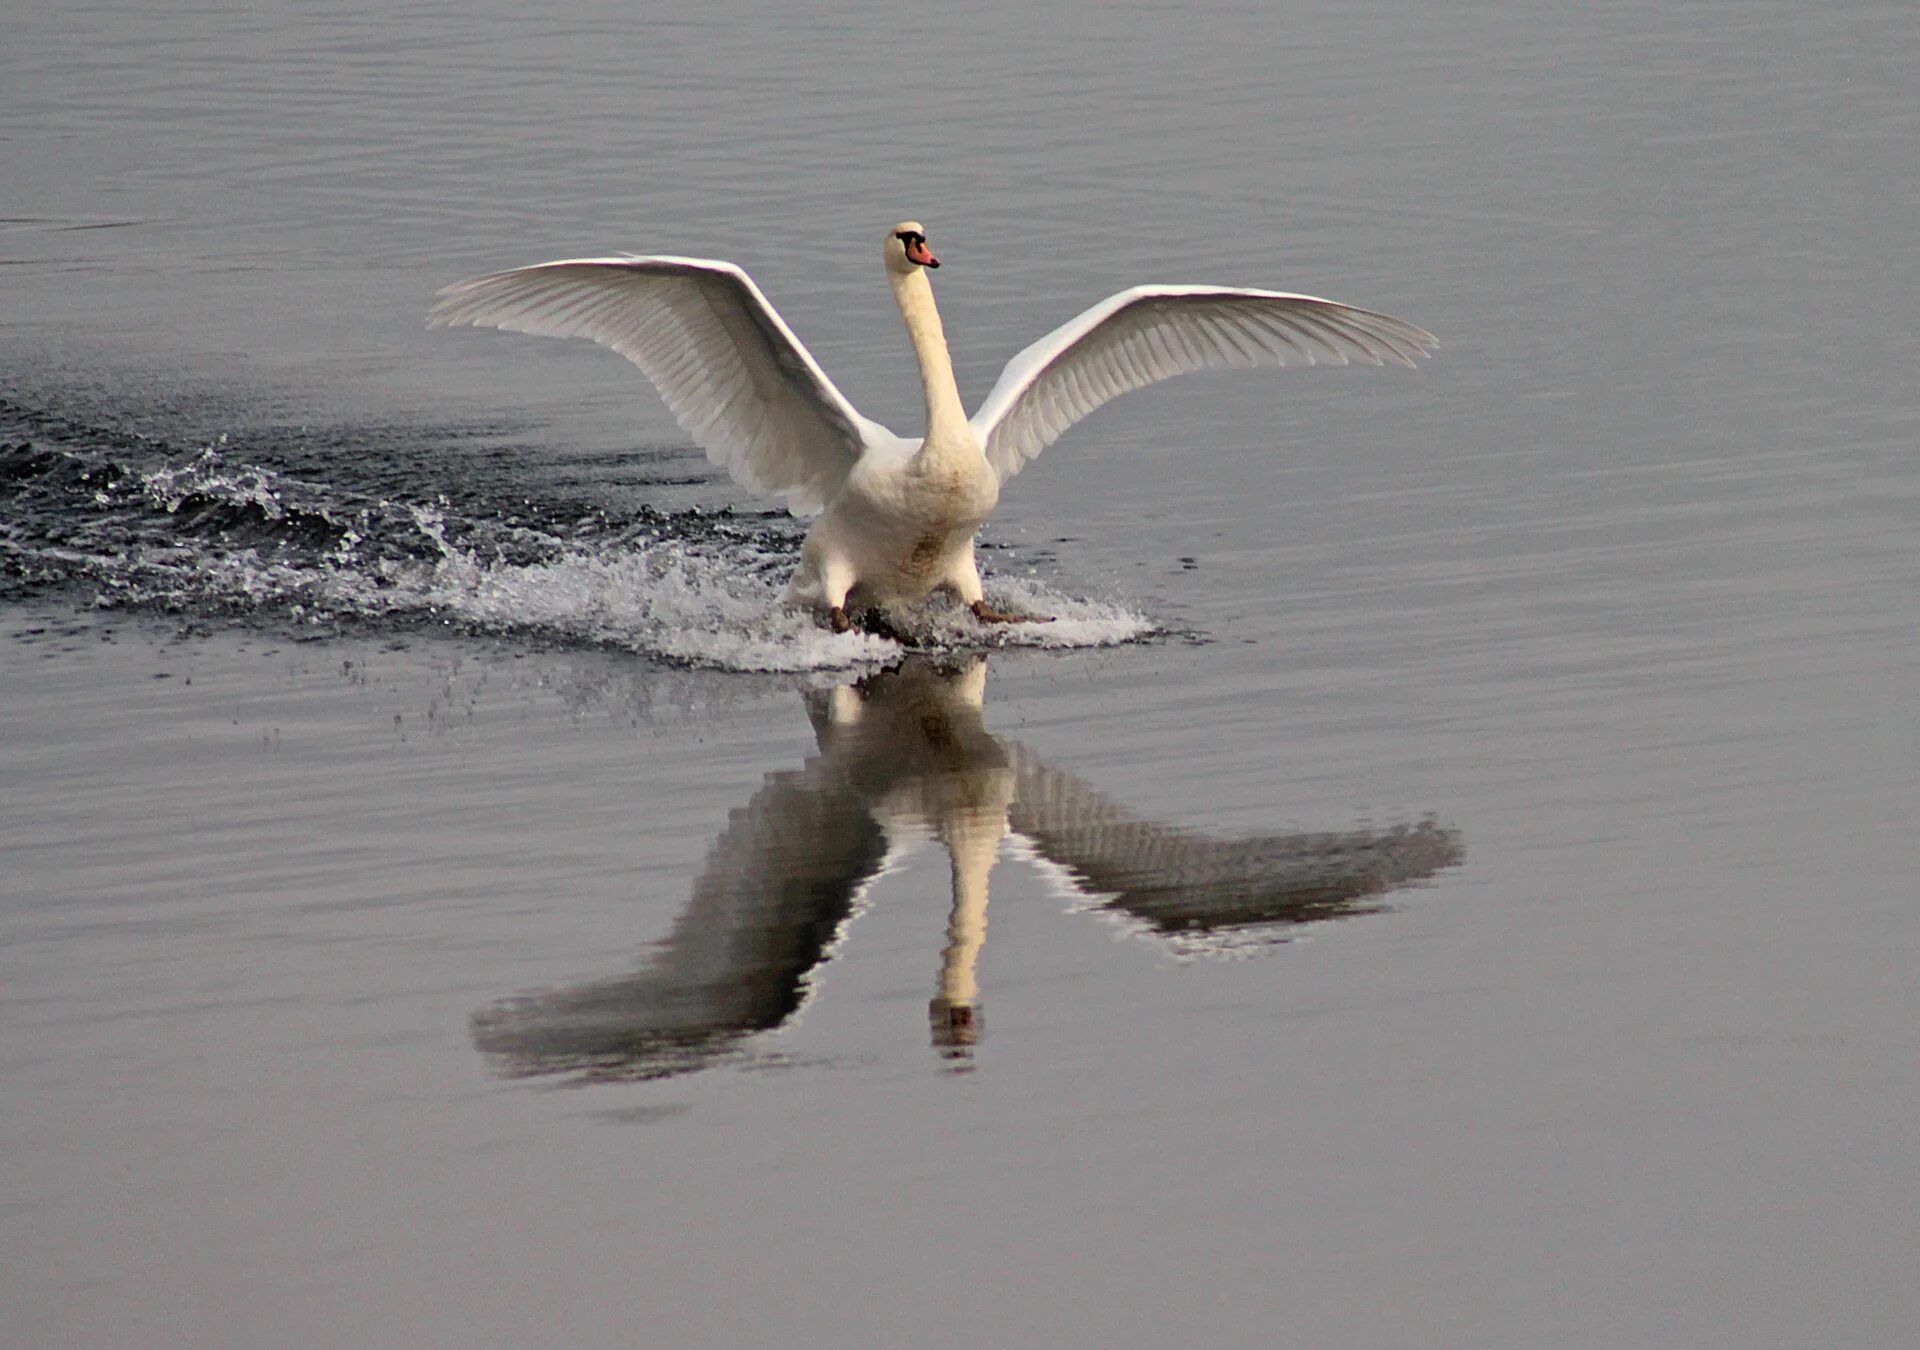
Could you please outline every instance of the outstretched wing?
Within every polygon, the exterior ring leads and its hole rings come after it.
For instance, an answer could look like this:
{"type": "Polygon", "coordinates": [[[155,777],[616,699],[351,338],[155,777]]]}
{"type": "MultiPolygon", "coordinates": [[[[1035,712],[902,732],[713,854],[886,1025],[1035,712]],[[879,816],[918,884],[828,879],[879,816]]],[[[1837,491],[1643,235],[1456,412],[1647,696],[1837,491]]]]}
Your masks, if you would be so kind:
{"type": "Polygon", "coordinates": [[[1254,926],[1278,928],[1369,912],[1371,897],[1426,878],[1461,861],[1463,852],[1458,833],[1429,821],[1389,828],[1222,839],[1138,818],[1069,773],[1049,767],[1024,747],[1008,743],[1018,783],[1008,823],[1040,855],[1066,871],[1078,886],[1104,897],[1105,907],[1126,912],[1161,934],[1203,933],[1254,926]]]}
{"type": "Polygon", "coordinates": [[[1251,368],[1363,361],[1376,365],[1389,361],[1410,366],[1437,347],[1437,340],[1423,329],[1389,316],[1310,296],[1260,290],[1203,286],[1148,285],[1125,290],[1097,304],[1016,355],[970,422],[1002,482],[1016,473],[1072,425],[1118,395],[1177,375],[1212,368],[1251,368]]]}
{"type": "Polygon", "coordinates": [[[758,491],[785,493],[795,514],[816,513],[836,491],[870,439],[885,430],[861,416],[837,389],[743,270],[724,261],[664,256],[552,261],[457,283],[442,289],[429,326],[475,325],[557,337],[586,337],[627,357],[650,378],[688,434],[742,485],[758,491]]]}
{"type": "Polygon", "coordinates": [[[772,774],[716,841],[685,909],[646,967],[629,975],[550,990],[496,1004],[473,1017],[473,1039],[500,1071],[511,1076],[560,1075],[605,1079],[655,1078],[694,1070],[725,1056],[750,1035],[782,1026],[804,1002],[812,971],[828,958],[862,891],[886,865],[887,838],[862,801],[815,759],[801,771],[772,774]]]}

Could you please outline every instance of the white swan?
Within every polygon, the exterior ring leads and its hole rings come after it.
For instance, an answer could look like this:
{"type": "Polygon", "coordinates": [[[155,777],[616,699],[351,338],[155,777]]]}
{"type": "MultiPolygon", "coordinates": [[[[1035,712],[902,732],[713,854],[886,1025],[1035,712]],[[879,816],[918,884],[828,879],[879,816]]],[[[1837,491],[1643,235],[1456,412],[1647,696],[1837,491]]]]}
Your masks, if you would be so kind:
{"type": "Polygon", "coordinates": [[[970,420],[963,409],[926,269],[939,267],[919,223],[904,222],[888,232],[883,249],[887,276],[918,360],[926,401],[925,439],[905,439],[860,414],[837,389],[743,270],[722,260],[639,255],[555,261],[467,280],[442,289],[429,326],[476,325],[558,337],[586,337],[625,355],[649,377],[687,432],[744,487],[785,494],[795,515],[816,515],[785,598],[827,612],[835,632],[849,629],[851,608],[915,603],[944,586],[984,622],[1021,621],[986,605],[974,556],[973,536],[996,504],[1002,485],[1078,420],[1121,393],[1198,369],[1390,360],[1408,366],[1438,345],[1430,333],[1396,318],[1305,295],[1218,286],[1144,285],[1112,295],[1016,355],[970,420]]]}

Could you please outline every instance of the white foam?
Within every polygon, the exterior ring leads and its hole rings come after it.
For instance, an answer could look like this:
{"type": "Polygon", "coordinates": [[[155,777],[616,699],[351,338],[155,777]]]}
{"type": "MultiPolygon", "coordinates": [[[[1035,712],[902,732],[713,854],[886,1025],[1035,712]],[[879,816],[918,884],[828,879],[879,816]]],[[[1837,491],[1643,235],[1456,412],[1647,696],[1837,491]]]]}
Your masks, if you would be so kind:
{"type": "MultiPolygon", "coordinates": [[[[780,603],[785,577],[767,567],[764,554],[737,546],[707,555],[674,541],[610,554],[569,554],[555,561],[528,565],[486,564],[452,549],[416,587],[389,589],[381,598],[383,607],[418,606],[488,629],[530,630],[694,664],[731,670],[781,672],[840,669],[891,663],[905,650],[900,641],[865,633],[832,634],[815,616],[780,603]]],[[[1054,623],[999,626],[986,630],[956,605],[930,605],[915,613],[888,616],[914,647],[963,649],[987,646],[1085,647],[1136,640],[1154,631],[1148,619],[1117,605],[1067,596],[1026,580],[1010,580],[993,586],[996,601],[1027,612],[1055,615],[1054,623]]]]}
{"type": "Polygon", "coordinates": [[[669,540],[606,552],[570,552],[552,561],[524,564],[488,562],[446,544],[437,562],[364,565],[341,550],[319,567],[269,562],[252,551],[199,560],[197,586],[229,600],[290,605],[297,619],[336,615],[433,619],[474,631],[530,634],[565,642],[614,647],[689,665],[737,671],[788,672],[853,669],[891,664],[908,649],[1071,648],[1111,645],[1144,638],[1156,631],[1148,619],[1116,603],[1066,595],[1029,579],[989,580],[989,597],[997,604],[1055,619],[1051,622],[984,627],[957,605],[935,601],[913,613],[888,615],[906,642],[863,632],[833,634],[814,615],[782,604],[784,560],[734,541],[715,551],[669,540]]]}

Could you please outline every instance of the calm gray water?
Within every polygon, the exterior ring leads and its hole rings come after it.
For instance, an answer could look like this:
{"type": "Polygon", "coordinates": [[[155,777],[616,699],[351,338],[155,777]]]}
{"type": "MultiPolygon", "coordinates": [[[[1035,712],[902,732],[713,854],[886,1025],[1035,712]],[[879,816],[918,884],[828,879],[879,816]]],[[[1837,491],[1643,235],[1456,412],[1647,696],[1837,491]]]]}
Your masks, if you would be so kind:
{"type": "Polygon", "coordinates": [[[25,1346],[841,1345],[1906,1346],[1918,1321],[1919,964],[1920,398],[1914,378],[1920,35],[1905,4],[759,6],[27,5],[0,24],[0,1342],[25,1346]],[[792,625],[772,603],[798,540],[793,524],[714,475],[631,368],[588,345],[423,328],[437,286],[491,268],[624,248],[740,261],[863,412],[912,432],[918,386],[875,256],[888,224],[926,221],[963,391],[977,400],[1015,349],[1114,289],[1145,280],[1277,285],[1402,314],[1444,343],[1422,370],[1324,369],[1178,380],[1097,413],[1013,482],[985,535],[989,590],[1063,615],[1032,647],[920,658],[792,625]]]}

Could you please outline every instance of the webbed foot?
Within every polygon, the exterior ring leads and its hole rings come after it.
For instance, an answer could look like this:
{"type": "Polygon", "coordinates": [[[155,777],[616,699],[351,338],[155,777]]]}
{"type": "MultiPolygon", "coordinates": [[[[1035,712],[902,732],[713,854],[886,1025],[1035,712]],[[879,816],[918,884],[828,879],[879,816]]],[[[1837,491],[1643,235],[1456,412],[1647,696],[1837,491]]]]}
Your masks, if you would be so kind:
{"type": "Polygon", "coordinates": [[[988,606],[984,600],[975,600],[969,607],[972,613],[980,620],[987,623],[1046,623],[1055,621],[1052,616],[1035,616],[996,610],[988,606]]]}

